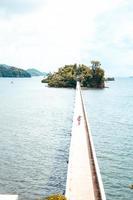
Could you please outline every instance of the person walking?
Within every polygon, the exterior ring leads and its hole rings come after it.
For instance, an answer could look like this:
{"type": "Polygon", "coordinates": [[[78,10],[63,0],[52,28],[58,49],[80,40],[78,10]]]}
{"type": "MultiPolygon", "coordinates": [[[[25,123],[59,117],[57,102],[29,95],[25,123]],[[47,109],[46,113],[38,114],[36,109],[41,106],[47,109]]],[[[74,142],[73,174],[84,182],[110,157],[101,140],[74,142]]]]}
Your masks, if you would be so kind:
{"type": "Polygon", "coordinates": [[[77,117],[78,125],[80,125],[81,120],[81,116],[80,115],[77,117]]]}

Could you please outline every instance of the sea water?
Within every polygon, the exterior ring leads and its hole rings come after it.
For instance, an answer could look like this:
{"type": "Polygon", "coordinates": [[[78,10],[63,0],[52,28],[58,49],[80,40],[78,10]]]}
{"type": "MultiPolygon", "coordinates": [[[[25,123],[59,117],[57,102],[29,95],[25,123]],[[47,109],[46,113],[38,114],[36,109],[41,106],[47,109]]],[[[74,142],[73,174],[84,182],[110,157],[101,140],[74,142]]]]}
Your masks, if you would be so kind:
{"type": "MultiPolygon", "coordinates": [[[[19,194],[19,199],[26,200],[32,200],[55,193],[63,193],[65,189],[67,169],[67,163],[69,151],[70,139],[70,135],[72,123],[74,105],[75,89],[65,89],[49,88],[44,84],[40,83],[42,78],[23,78],[19,79],[1,78],[0,81],[0,194],[19,194]]],[[[133,191],[127,187],[133,183],[133,88],[133,78],[122,78],[108,83],[109,88],[101,90],[91,89],[82,91],[87,111],[98,160],[105,189],[107,200],[133,200],[133,191]]]]}
{"type": "Polygon", "coordinates": [[[107,200],[133,200],[133,190],[129,189],[129,185],[133,184],[133,78],[119,78],[114,81],[106,83],[109,87],[102,90],[98,90],[92,89],[83,91],[84,100],[85,102],[87,111],[92,133],[96,151],[101,172],[105,190],[106,194],[107,200]]]}
{"type": "Polygon", "coordinates": [[[0,81],[0,194],[19,194],[19,199],[26,200],[36,199],[50,194],[59,193],[63,193],[65,189],[67,169],[67,164],[68,156],[73,112],[75,89],[61,89],[49,88],[44,84],[40,83],[42,78],[19,78],[15,79],[1,78],[0,81]]]}

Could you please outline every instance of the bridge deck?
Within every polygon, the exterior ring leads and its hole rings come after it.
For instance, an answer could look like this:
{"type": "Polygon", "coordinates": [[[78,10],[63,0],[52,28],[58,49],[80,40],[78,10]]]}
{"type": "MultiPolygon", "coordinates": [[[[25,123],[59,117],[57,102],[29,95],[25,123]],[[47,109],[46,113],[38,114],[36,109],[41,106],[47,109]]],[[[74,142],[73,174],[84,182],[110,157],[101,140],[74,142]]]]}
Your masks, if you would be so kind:
{"type": "Polygon", "coordinates": [[[91,155],[90,148],[88,145],[88,132],[86,126],[86,120],[83,107],[82,100],[79,83],[77,85],[75,103],[75,108],[73,120],[72,134],[70,148],[69,160],[68,169],[67,179],[66,190],[66,194],[65,194],[68,200],[96,200],[103,199],[99,197],[99,189],[96,184],[95,179],[95,171],[93,168],[93,164],[91,155]],[[78,118],[80,118],[80,121],[78,121],[78,118]]]}

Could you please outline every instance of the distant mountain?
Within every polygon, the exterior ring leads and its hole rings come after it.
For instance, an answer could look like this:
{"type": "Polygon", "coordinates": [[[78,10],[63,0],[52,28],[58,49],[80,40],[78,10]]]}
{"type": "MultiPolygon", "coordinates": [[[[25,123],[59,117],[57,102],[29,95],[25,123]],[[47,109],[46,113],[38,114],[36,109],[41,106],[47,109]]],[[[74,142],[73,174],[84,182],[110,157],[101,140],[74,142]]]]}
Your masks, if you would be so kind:
{"type": "Polygon", "coordinates": [[[0,64],[0,77],[31,77],[31,76],[27,71],[16,67],[3,64],[0,64]]]}
{"type": "Polygon", "coordinates": [[[48,73],[42,72],[39,71],[39,70],[32,68],[31,69],[27,69],[27,72],[32,76],[46,76],[47,74],[48,73]]]}

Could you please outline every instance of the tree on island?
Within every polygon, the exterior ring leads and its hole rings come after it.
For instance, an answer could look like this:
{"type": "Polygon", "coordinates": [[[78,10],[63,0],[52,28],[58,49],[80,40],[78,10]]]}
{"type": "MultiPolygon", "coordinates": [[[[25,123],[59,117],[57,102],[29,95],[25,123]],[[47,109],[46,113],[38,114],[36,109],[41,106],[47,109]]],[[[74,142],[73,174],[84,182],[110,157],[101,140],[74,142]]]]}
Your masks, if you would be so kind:
{"type": "Polygon", "coordinates": [[[104,70],[100,67],[101,65],[102,64],[98,61],[91,61],[92,66],[88,67],[86,65],[80,64],[78,67],[77,64],[71,65],[66,65],[58,70],[57,72],[51,73],[48,75],[49,76],[41,81],[44,83],[48,83],[48,86],[53,87],[60,87],[71,88],[75,88],[76,86],[76,81],[79,80],[81,85],[81,87],[94,88],[104,88],[104,79],[105,81],[104,74],[104,70]]]}

